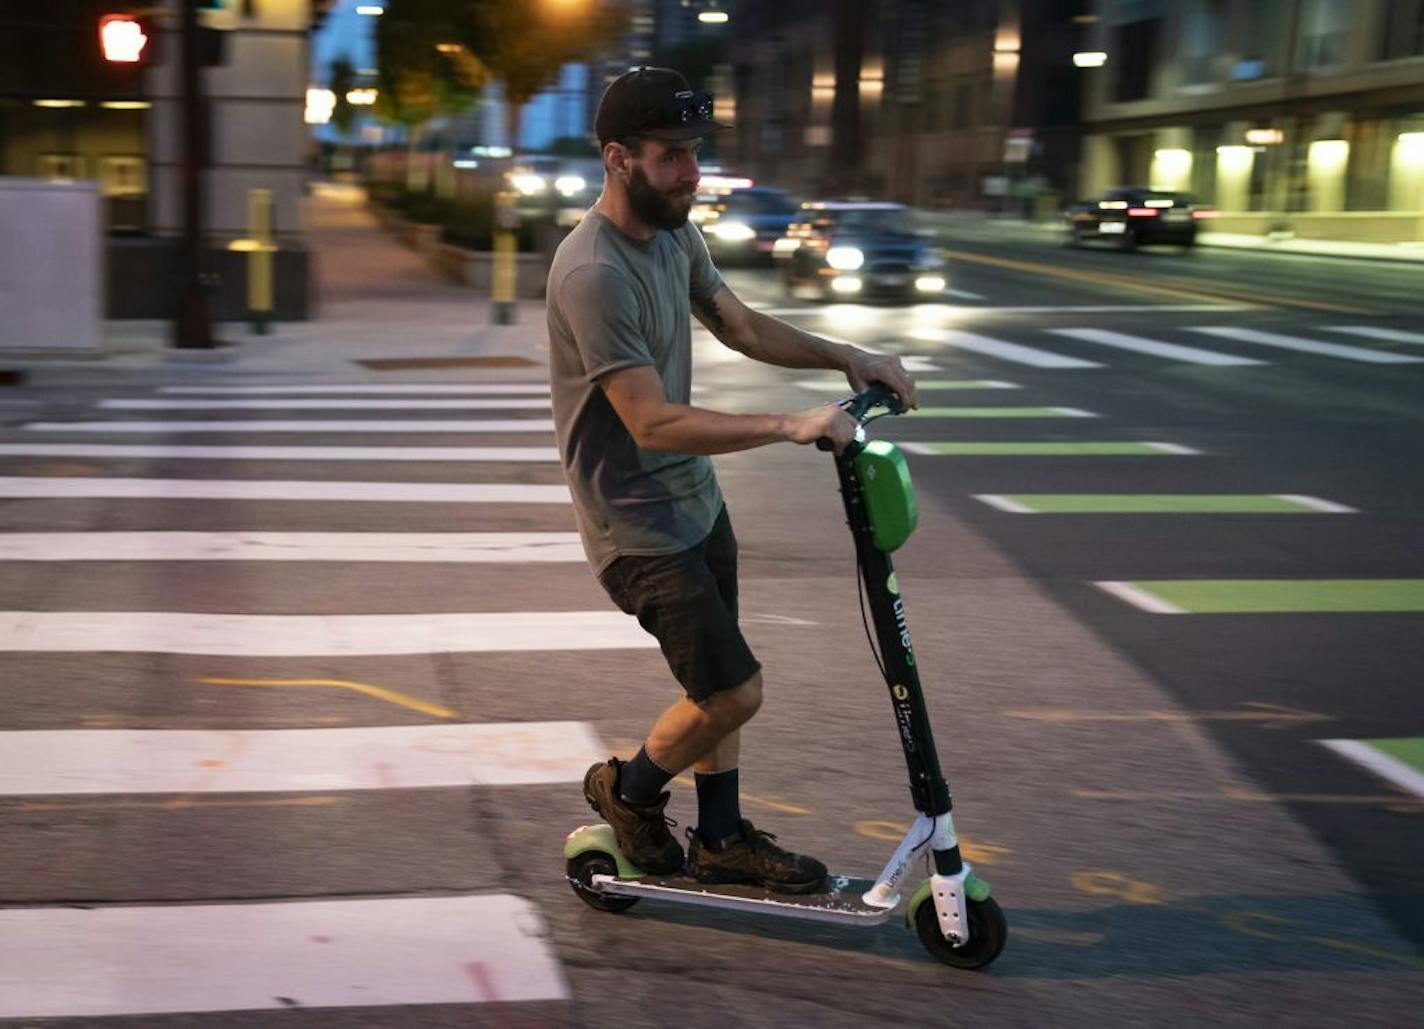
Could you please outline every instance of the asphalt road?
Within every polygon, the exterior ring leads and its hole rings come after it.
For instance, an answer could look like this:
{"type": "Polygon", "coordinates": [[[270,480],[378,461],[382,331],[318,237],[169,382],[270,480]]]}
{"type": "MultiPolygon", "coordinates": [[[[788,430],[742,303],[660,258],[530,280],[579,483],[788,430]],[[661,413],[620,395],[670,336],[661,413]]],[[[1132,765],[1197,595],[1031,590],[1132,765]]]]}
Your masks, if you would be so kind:
{"type": "MultiPolygon", "coordinates": [[[[587,570],[576,561],[305,558],[26,559],[3,560],[0,609],[89,618],[0,664],[0,723],[30,759],[0,761],[0,915],[39,918],[3,955],[53,977],[98,967],[101,976],[54,989],[115,1017],[55,1019],[55,1025],[790,1025],[1412,1025],[1424,995],[1422,798],[1378,778],[1318,741],[1421,737],[1419,610],[1153,614],[1094,584],[1123,581],[1202,605],[1165,584],[1203,580],[1421,580],[1419,405],[1424,364],[1374,364],[1194,331],[1238,328],[1421,358],[1424,348],[1325,329],[1339,325],[1424,333],[1412,292],[1384,306],[1394,268],[1338,264],[1315,286],[1296,262],[1229,255],[1073,255],[1043,241],[986,237],[947,239],[955,259],[948,306],[904,308],[788,302],[764,270],[727,273],[742,297],[808,328],[914,358],[919,380],[981,385],[926,388],[921,406],[1027,408],[1016,416],[885,419],[874,430],[907,445],[921,504],[919,532],[895,558],[965,851],[1009,914],[1010,945],[989,971],[960,974],[933,963],[900,923],[861,931],[642,902],[622,916],[590,911],[563,882],[562,834],[591,819],[577,785],[590,754],[630,753],[672,689],[659,653],[645,647],[581,649],[552,630],[531,642],[514,627],[496,649],[437,645],[401,654],[396,623],[326,631],[342,645],[275,654],[291,625],[267,623],[224,652],[235,617],[612,612],[587,570]],[[245,768],[247,737],[208,738],[192,753],[156,733],[434,728],[410,749],[353,750],[350,789],[333,766],[304,781],[287,768],[314,739],[302,735],[245,768]],[[112,915],[138,905],[150,917],[209,917],[204,932],[75,964],[81,944],[55,929],[59,912],[112,915]],[[126,611],[230,616],[167,648],[122,650],[98,639],[126,611]],[[1129,494],[1316,498],[1350,514],[1274,500],[1249,513],[1101,513],[1102,504],[1129,494]],[[932,454],[930,444],[1168,444],[1133,454],[932,454]],[[284,962],[293,979],[279,994],[158,1016],[154,1000],[263,987],[284,962]],[[303,979],[311,949],[340,945],[345,1008],[303,979]],[[1190,262],[1190,298],[1123,285],[1153,261],[1190,262]],[[451,910],[492,900],[462,937],[397,902],[439,899],[451,910]],[[1242,301],[1242,261],[1255,261],[1262,293],[1365,308],[1351,312],[1242,301]],[[1221,366],[1141,352],[1142,339],[1263,362],[1221,366]],[[1095,497],[1088,513],[1017,513],[976,497],[1050,506],[1067,494],[1095,497]],[[471,753],[440,734],[474,724],[496,734],[471,753]],[[1138,351],[1058,333],[1057,328],[1133,335],[1138,351]],[[433,786],[451,749],[485,763],[433,786]],[[21,734],[130,731],[139,758],[102,738],[21,734]],[[303,948],[253,918],[286,917],[303,948]],[[1114,277],[1063,279],[1032,263],[1114,277]],[[1096,366],[1044,367],[1044,353],[1096,366]]],[[[874,874],[912,816],[896,734],[858,621],[854,569],[829,459],[809,448],[777,447],[717,459],[741,547],[745,630],[767,669],[768,703],[745,734],[742,776],[746,816],[844,873],[874,874]]],[[[545,462],[73,454],[6,455],[5,477],[55,479],[54,490],[0,500],[5,533],[568,533],[572,515],[559,503],[416,498],[417,485],[559,484],[558,466],[545,462]],[[69,479],[404,484],[403,500],[103,497],[69,479]]],[[[104,400],[173,398],[151,387],[36,392],[30,421],[358,419],[360,432],[105,432],[6,425],[0,443],[547,448],[548,432],[388,434],[390,418],[542,418],[540,411],[154,411],[101,408],[104,400]]],[[[697,334],[698,403],[729,410],[785,410],[833,396],[830,376],[756,366],[697,334]]],[[[442,373],[441,385],[519,380],[517,371],[442,373]]],[[[674,783],[674,816],[695,820],[691,786],[674,783]]],[[[37,972],[0,1009],[21,1019],[37,972]]],[[[407,372],[382,383],[434,383],[431,373],[407,372]]],[[[1335,602],[1301,585],[1296,606],[1335,602]]],[[[290,537],[249,547],[316,546],[290,537]]]]}

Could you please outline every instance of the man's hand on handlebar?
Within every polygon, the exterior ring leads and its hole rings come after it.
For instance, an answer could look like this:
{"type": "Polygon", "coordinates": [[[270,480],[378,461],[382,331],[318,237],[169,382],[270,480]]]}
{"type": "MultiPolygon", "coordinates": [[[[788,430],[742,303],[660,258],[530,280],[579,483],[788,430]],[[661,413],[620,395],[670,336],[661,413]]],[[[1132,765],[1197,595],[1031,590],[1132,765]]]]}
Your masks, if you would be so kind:
{"type": "Polygon", "coordinates": [[[907,410],[917,407],[914,385],[898,357],[860,351],[855,354],[846,370],[848,380],[855,392],[860,393],[873,383],[880,383],[892,390],[900,399],[907,410]]]}
{"type": "Polygon", "coordinates": [[[837,456],[852,442],[859,426],[857,422],[838,405],[829,404],[798,413],[786,415],[787,423],[787,439],[798,444],[812,444],[821,439],[829,439],[837,456]]]}

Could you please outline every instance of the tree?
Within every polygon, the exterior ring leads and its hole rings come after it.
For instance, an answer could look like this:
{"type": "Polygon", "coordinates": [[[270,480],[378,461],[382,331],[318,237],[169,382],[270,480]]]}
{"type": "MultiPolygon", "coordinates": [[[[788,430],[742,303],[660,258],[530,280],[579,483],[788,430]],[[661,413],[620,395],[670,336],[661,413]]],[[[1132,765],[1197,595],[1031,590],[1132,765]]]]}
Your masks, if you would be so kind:
{"type": "Polygon", "coordinates": [[[492,77],[504,83],[507,137],[511,147],[517,148],[518,129],[523,106],[542,89],[553,83],[564,65],[592,57],[604,50],[626,30],[628,13],[618,0],[466,0],[441,6],[471,8],[473,17],[465,24],[460,40],[492,77]]]}
{"type": "Polygon", "coordinates": [[[344,135],[350,132],[355,119],[355,112],[347,97],[348,92],[355,88],[356,81],[355,70],[349,59],[344,57],[332,61],[329,67],[328,85],[335,97],[335,104],[332,111],[331,121],[340,131],[344,135]]]}
{"type": "Polygon", "coordinates": [[[375,37],[378,63],[376,112],[381,118],[412,128],[436,116],[460,113],[474,103],[488,78],[488,71],[461,42],[467,33],[473,0],[387,0],[384,13],[377,21],[375,37]]]}

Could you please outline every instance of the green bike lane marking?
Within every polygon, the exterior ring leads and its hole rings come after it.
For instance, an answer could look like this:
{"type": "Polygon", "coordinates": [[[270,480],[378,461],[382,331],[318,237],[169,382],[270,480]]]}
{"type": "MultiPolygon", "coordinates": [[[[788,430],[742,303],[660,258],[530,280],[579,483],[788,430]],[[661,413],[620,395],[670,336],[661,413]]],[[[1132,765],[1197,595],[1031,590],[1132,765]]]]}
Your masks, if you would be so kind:
{"type": "Polygon", "coordinates": [[[1360,740],[1331,739],[1318,741],[1334,752],[1358,764],[1391,783],[1420,797],[1424,797],[1424,737],[1406,738],[1383,738],[1360,740]]]}
{"type": "Polygon", "coordinates": [[[1324,499],[1299,495],[1192,494],[976,494],[975,499],[1003,511],[1019,514],[1296,514],[1355,513],[1354,509],[1324,499]]]}
{"type": "Polygon", "coordinates": [[[1200,455],[1201,451],[1171,443],[1136,441],[1127,442],[1113,441],[1078,442],[1038,441],[950,442],[923,441],[919,442],[897,442],[897,446],[906,452],[926,456],[1037,456],[1058,457],[1200,455]]]}
{"type": "Polygon", "coordinates": [[[1158,614],[1392,613],[1424,613],[1424,579],[1293,579],[1285,580],[1157,580],[1124,582],[1096,581],[1097,587],[1143,610],[1158,614]]]}

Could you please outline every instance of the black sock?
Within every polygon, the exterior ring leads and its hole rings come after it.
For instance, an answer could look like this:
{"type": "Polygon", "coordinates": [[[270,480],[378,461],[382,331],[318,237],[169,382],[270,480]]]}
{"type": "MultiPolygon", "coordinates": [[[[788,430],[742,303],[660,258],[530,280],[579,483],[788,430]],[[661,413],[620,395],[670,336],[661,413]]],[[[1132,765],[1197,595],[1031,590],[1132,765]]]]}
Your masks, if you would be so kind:
{"type": "Polygon", "coordinates": [[[631,804],[644,806],[656,803],[664,787],[673,777],[674,773],[662,768],[649,758],[645,745],[633,759],[621,765],[618,789],[621,798],[631,804]]]}
{"type": "Polygon", "coordinates": [[[734,769],[713,773],[696,773],[695,778],[698,802],[698,821],[697,834],[705,845],[714,846],[729,837],[736,835],[740,830],[739,784],[738,769],[734,769]]]}

